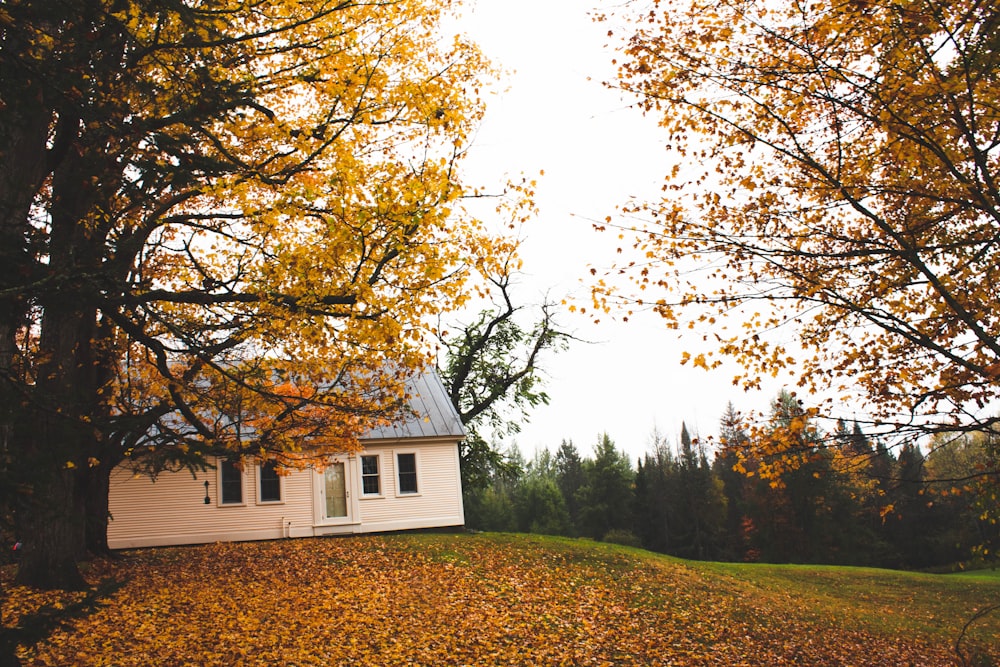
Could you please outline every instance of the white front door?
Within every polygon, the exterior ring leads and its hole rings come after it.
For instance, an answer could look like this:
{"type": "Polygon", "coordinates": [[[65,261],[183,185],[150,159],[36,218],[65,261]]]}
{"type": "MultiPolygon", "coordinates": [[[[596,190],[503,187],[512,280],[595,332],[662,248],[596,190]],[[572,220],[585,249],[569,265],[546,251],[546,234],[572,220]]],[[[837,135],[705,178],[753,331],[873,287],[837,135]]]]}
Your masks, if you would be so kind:
{"type": "Polygon", "coordinates": [[[328,464],[322,475],[323,519],[330,521],[345,520],[349,518],[350,496],[350,486],[348,482],[348,468],[345,462],[339,461],[328,464]]]}

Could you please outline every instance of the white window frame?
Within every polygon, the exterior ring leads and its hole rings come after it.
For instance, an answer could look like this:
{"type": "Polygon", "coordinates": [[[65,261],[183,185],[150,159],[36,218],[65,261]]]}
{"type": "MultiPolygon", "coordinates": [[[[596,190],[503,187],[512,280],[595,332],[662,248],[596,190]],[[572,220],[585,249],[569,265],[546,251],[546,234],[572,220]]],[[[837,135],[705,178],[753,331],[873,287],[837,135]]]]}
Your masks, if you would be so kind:
{"type": "Polygon", "coordinates": [[[216,472],[217,482],[217,507],[242,507],[247,505],[247,484],[246,465],[241,470],[238,466],[237,469],[240,474],[240,486],[241,500],[238,502],[223,502],[223,467],[224,463],[233,457],[229,457],[221,456],[217,458],[216,472]]]}
{"type": "Polygon", "coordinates": [[[422,495],[422,488],[420,455],[418,450],[397,450],[393,452],[395,496],[400,497],[416,497],[422,495]],[[417,489],[416,492],[402,491],[400,488],[400,480],[399,459],[400,455],[413,455],[414,461],[416,484],[417,489]]]}
{"type": "Polygon", "coordinates": [[[279,499],[275,500],[264,500],[262,496],[261,471],[263,467],[269,463],[274,464],[274,462],[268,462],[260,462],[255,466],[256,498],[257,505],[279,505],[285,503],[285,494],[284,475],[277,474],[279,499]]]}
{"type": "Polygon", "coordinates": [[[361,499],[381,498],[384,497],[385,482],[384,477],[385,468],[381,452],[367,452],[358,455],[359,466],[360,494],[361,499]],[[378,466],[377,476],[379,489],[377,493],[365,493],[364,478],[373,476],[364,474],[364,459],[370,457],[375,458],[378,466]]]}

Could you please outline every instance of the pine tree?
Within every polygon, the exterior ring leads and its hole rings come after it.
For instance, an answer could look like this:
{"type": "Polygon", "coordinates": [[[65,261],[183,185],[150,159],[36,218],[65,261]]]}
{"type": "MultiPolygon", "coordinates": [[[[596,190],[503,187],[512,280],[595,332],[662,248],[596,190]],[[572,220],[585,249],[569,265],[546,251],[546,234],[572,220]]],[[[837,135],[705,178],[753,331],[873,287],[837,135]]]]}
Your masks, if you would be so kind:
{"type": "Polygon", "coordinates": [[[584,483],[583,462],[577,449],[571,440],[563,440],[560,445],[554,457],[554,463],[556,475],[556,482],[564,500],[569,516],[572,534],[580,535],[580,505],[579,492],[584,483]]]}
{"type": "Polygon", "coordinates": [[[861,429],[857,421],[855,421],[852,430],[848,439],[848,449],[857,456],[870,457],[874,454],[871,444],[866,436],[861,429]]]}
{"type": "Polygon", "coordinates": [[[644,547],[651,550],[663,553],[672,553],[671,531],[674,520],[673,514],[676,509],[671,490],[671,484],[676,478],[677,462],[665,440],[658,431],[654,430],[651,441],[651,450],[639,462],[635,485],[635,530],[644,547]]]}
{"type": "Polygon", "coordinates": [[[720,420],[719,436],[721,445],[715,456],[713,467],[717,479],[721,480],[723,494],[726,505],[724,552],[726,557],[742,560],[745,555],[746,546],[743,536],[746,509],[745,488],[748,483],[747,478],[735,470],[738,459],[737,452],[746,445],[749,439],[744,427],[742,418],[732,402],[728,402],[720,420]]]}
{"type": "Polygon", "coordinates": [[[682,421],[679,464],[676,474],[677,530],[674,538],[676,549],[673,553],[680,556],[697,559],[705,559],[719,554],[721,550],[725,502],[720,483],[716,484],[702,447],[692,437],[682,421]]]}
{"type": "Polygon", "coordinates": [[[604,433],[599,438],[594,451],[594,458],[585,461],[583,467],[585,481],[579,492],[581,525],[584,535],[600,540],[611,530],[630,530],[632,526],[632,507],[634,476],[629,459],[618,450],[608,434],[604,433]]]}

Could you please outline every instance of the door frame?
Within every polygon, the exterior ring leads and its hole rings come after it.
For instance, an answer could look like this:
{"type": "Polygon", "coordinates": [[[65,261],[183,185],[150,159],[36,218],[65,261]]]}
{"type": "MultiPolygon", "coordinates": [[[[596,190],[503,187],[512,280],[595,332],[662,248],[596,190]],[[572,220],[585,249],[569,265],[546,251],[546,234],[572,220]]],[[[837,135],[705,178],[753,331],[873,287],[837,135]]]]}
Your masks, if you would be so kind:
{"type": "Polygon", "coordinates": [[[360,510],[358,500],[360,493],[360,487],[357,457],[353,455],[330,456],[329,463],[343,463],[344,465],[347,516],[330,518],[326,517],[325,481],[324,477],[326,468],[314,470],[313,478],[313,493],[314,525],[321,526],[353,525],[360,523],[360,510]]]}

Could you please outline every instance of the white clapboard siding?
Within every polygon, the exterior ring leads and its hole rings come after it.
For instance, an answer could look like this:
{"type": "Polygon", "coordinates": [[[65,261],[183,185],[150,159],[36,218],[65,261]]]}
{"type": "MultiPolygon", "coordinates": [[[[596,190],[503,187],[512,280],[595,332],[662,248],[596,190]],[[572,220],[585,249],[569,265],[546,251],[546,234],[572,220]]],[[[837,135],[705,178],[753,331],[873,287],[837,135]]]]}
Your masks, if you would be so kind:
{"type": "Polygon", "coordinates": [[[361,532],[462,525],[464,521],[457,445],[423,445],[415,446],[398,443],[394,446],[378,447],[368,446],[366,454],[381,453],[382,473],[381,477],[382,495],[377,498],[361,498],[359,505],[361,517],[361,532]],[[397,494],[397,486],[395,456],[396,452],[417,453],[418,494],[397,494]]]}
{"type": "Polygon", "coordinates": [[[294,471],[282,478],[282,499],[280,503],[258,503],[256,467],[248,464],[243,474],[244,504],[220,505],[218,501],[219,474],[213,469],[193,475],[189,472],[163,472],[153,482],[146,476],[135,476],[125,465],[115,469],[111,479],[108,541],[111,549],[351,533],[459,526],[464,524],[458,445],[465,432],[439,378],[432,370],[410,378],[407,389],[411,411],[400,423],[374,429],[363,438],[366,453],[380,453],[382,495],[371,499],[362,496],[360,456],[345,457],[349,493],[347,518],[324,519],[323,482],[322,473],[311,469],[294,471]],[[418,494],[397,494],[395,454],[402,451],[417,454],[418,494]]]}
{"type": "Polygon", "coordinates": [[[257,500],[256,473],[251,465],[244,472],[244,505],[218,505],[217,472],[213,469],[193,475],[187,471],[162,473],[153,481],[147,476],[137,476],[127,469],[117,468],[112,472],[109,499],[111,519],[108,531],[109,545],[113,548],[123,548],[258,539],[271,539],[293,535],[310,534],[313,521],[311,507],[312,488],[311,471],[296,471],[282,479],[282,502],[261,504],[257,500]],[[205,503],[205,480],[209,481],[208,491],[209,503],[205,503]]]}
{"type": "Polygon", "coordinates": [[[458,449],[456,442],[423,442],[368,446],[364,454],[380,454],[382,495],[368,499],[361,495],[360,457],[347,457],[351,486],[350,517],[343,523],[332,524],[321,521],[322,503],[318,490],[322,484],[322,473],[311,470],[293,471],[282,477],[282,502],[261,504],[257,499],[257,477],[254,465],[248,465],[243,473],[244,503],[240,505],[220,505],[218,501],[218,477],[215,469],[193,475],[188,471],[160,473],[154,480],[119,467],[112,473],[109,506],[112,518],[108,531],[109,547],[117,549],[227,541],[238,541],[460,526],[464,523],[458,449]],[[418,494],[398,494],[395,459],[397,452],[415,453],[417,457],[418,494]],[[209,482],[207,504],[205,481],[209,482]]]}

